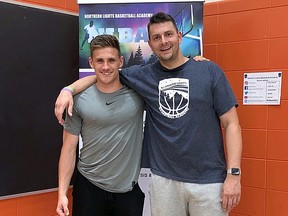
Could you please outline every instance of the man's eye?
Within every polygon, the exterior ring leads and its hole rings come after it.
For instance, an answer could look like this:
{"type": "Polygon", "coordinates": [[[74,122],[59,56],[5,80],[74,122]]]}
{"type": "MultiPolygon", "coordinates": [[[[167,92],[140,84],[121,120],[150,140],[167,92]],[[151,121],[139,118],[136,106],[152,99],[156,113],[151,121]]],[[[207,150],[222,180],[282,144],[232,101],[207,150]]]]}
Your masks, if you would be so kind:
{"type": "Polygon", "coordinates": [[[166,36],[168,37],[170,37],[174,34],[171,33],[167,33],[166,36]]]}
{"type": "Polygon", "coordinates": [[[156,36],[158,37],[154,37],[154,41],[160,40],[158,39],[161,37],[156,36]]]}

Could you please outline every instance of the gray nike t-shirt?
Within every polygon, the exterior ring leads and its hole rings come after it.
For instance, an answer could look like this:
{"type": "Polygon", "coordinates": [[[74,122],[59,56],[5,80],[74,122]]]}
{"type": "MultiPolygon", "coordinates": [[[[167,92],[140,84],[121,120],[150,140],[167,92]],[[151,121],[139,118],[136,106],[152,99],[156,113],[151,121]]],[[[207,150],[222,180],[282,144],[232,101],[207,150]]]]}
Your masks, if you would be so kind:
{"type": "Polygon", "coordinates": [[[130,191],[138,180],[140,169],[140,161],[142,148],[143,130],[143,118],[144,102],[134,91],[127,87],[122,88],[116,92],[112,93],[103,93],[99,91],[95,84],[81,93],[74,96],[74,102],[73,117],[67,115],[64,127],[69,133],[82,136],[83,146],[80,151],[79,160],[77,166],[80,173],[96,186],[110,192],[125,192],[130,191]]]}

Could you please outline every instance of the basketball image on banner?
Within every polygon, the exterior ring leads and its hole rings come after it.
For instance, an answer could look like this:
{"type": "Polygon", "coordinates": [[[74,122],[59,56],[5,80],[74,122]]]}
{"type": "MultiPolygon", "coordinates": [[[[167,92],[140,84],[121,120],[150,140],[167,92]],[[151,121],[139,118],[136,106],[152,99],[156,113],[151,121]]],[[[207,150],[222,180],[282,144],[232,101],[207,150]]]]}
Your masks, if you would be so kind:
{"type": "MultiPolygon", "coordinates": [[[[88,60],[90,55],[90,49],[89,44],[92,39],[98,35],[104,34],[108,34],[116,36],[120,42],[121,54],[124,58],[124,64],[122,68],[137,65],[149,64],[157,61],[157,57],[153,53],[150,48],[148,42],[149,38],[147,29],[147,25],[151,16],[156,13],[161,12],[167,13],[175,19],[178,30],[181,32],[183,37],[180,46],[183,55],[192,58],[197,55],[203,55],[203,4],[204,0],[166,1],[166,3],[149,0],[146,2],[137,3],[130,0],[121,1],[117,0],[104,2],[105,1],[87,0],[78,0],[79,6],[79,74],[80,78],[95,74],[94,70],[90,68],[88,60]]],[[[160,81],[159,86],[159,97],[158,102],[161,113],[168,118],[179,118],[184,115],[189,109],[189,80],[185,79],[171,78],[160,81]]],[[[142,168],[140,173],[138,182],[141,189],[145,194],[145,199],[143,212],[143,216],[150,216],[149,185],[151,174],[150,169],[146,168],[142,168]]],[[[144,114],[143,124],[145,125],[145,112],[144,114]]]]}

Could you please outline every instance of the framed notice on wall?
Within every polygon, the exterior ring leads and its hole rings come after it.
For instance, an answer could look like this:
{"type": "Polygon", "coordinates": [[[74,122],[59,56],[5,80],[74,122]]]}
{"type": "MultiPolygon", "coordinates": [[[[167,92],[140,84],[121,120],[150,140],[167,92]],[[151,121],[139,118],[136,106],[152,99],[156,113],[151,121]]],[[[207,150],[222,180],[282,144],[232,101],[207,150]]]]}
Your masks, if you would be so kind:
{"type": "Polygon", "coordinates": [[[243,104],[246,105],[280,105],[281,91],[282,76],[282,72],[266,72],[262,73],[245,73],[244,75],[243,90],[243,104]]]}

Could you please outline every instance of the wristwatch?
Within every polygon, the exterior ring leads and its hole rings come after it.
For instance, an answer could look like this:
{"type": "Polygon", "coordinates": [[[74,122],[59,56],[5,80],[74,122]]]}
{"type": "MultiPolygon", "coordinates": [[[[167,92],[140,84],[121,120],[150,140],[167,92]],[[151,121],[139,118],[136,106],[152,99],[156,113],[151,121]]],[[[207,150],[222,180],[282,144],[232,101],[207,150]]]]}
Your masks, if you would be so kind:
{"type": "Polygon", "coordinates": [[[231,168],[227,170],[227,174],[231,174],[237,176],[241,174],[241,169],[239,168],[231,168]]]}

